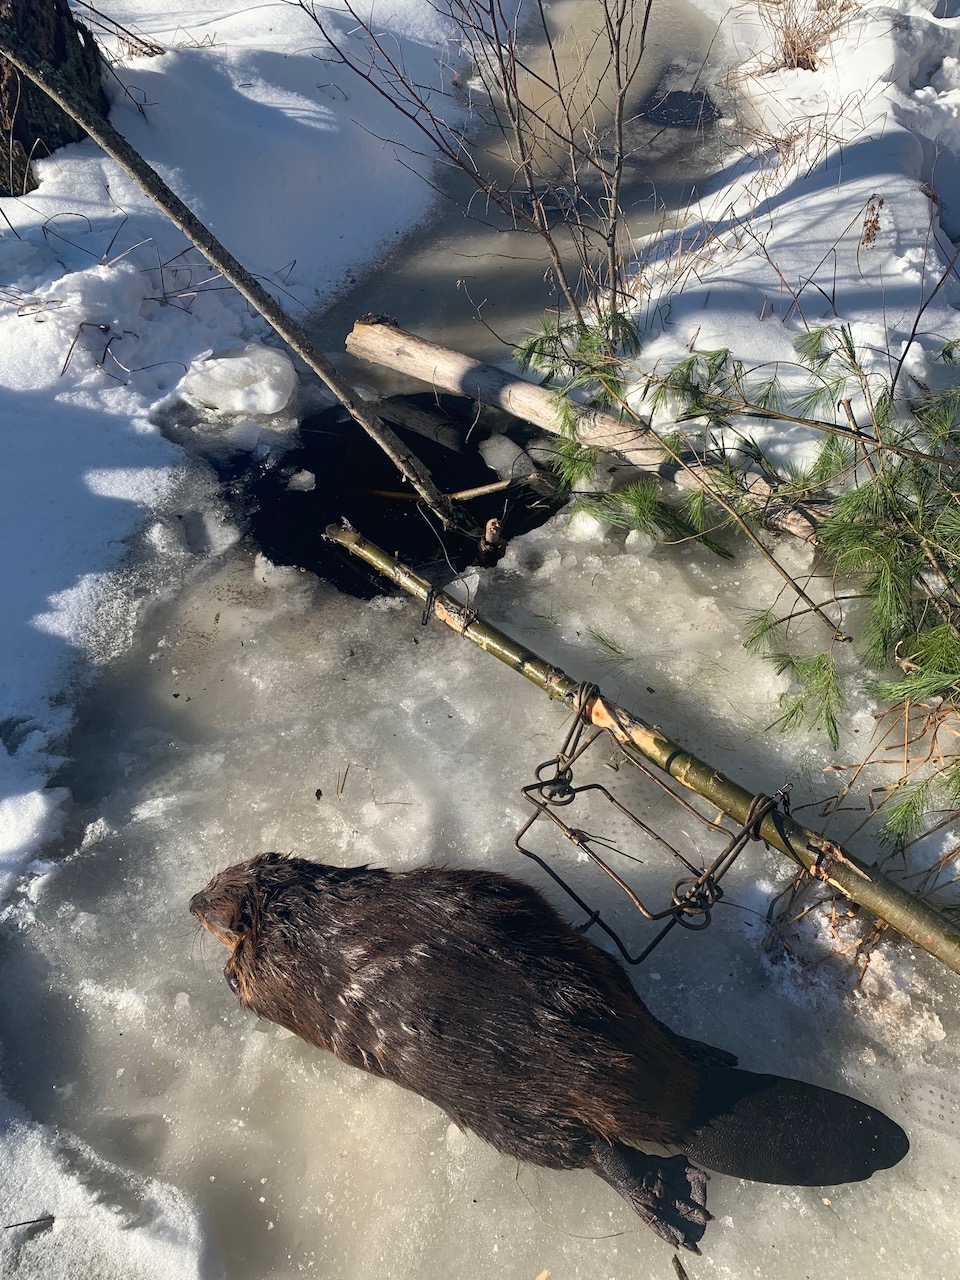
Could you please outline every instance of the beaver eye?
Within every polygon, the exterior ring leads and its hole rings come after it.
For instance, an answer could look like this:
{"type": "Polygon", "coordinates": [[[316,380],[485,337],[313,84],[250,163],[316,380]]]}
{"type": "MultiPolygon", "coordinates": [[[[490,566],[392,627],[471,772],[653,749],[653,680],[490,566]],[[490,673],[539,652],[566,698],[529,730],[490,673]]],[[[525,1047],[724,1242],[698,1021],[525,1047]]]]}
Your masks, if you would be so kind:
{"type": "Polygon", "coordinates": [[[224,969],[224,976],[231,989],[235,994],[239,994],[239,982],[232,965],[228,962],[224,969]]]}

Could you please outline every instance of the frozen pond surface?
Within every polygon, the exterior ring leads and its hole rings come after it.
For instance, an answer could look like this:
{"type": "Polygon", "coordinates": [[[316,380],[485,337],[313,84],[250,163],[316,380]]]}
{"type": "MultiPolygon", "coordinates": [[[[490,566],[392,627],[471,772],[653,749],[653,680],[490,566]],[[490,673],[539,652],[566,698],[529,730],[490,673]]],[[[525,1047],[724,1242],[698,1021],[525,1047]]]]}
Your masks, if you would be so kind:
{"type": "MultiPolygon", "coordinates": [[[[3,941],[2,1027],[10,1092],[35,1117],[77,1134],[110,1163],[185,1190],[201,1207],[214,1256],[236,1280],[312,1274],[328,1277],[671,1277],[670,1253],[595,1176],[515,1167],[412,1094],[348,1068],[241,1011],[220,975],[225,952],[194,930],[186,902],[217,868],[263,849],[287,850],[340,864],[494,866],[529,878],[556,897],[545,877],[510,848],[525,813],[518,790],[561,744],[565,716],[523,680],[438,625],[419,626],[420,606],[406,599],[349,600],[296,570],[276,570],[240,548],[219,525],[220,554],[182,552],[183,587],[157,598],[132,649],[110,667],[84,704],[63,782],[74,791],[74,828],[20,905],[3,941]]],[[[750,848],[727,879],[727,905],[706,934],[675,933],[635,975],[642,997],[674,1027],[737,1052],[745,1066],[781,1071],[859,1094],[904,1122],[914,1145],[905,1162],[863,1184],[831,1189],[773,1188],[713,1176],[704,1257],[683,1259],[689,1276],[946,1277],[960,1245],[956,1213],[957,980],[906,946],[890,945],[874,959],[858,996],[843,965],[774,964],[763,952],[763,911],[784,866],[774,855],[750,848]]],[[[795,781],[795,804],[823,793],[819,747],[751,733],[766,721],[774,679],[737,650],[717,584],[753,585],[742,566],[620,541],[568,541],[562,517],[518,542],[477,591],[476,606],[578,677],[589,678],[758,790],[795,781]]],[[[588,867],[556,848],[557,867],[636,944],[650,935],[588,867]]],[[[622,796],[697,857],[701,830],[628,782],[622,796]]],[[[196,524],[211,495],[185,488],[182,506],[151,532],[153,546],[196,524]]],[[[143,1216],[124,1174],[87,1173],[109,1205],[143,1216]]],[[[637,883],[662,897],[679,873],[646,847],[637,883]]],[[[49,1275],[31,1260],[26,1247],[18,1275],[49,1275]]],[[[820,953],[813,935],[802,948],[808,962],[820,953]]]]}
{"type": "MultiPolygon", "coordinates": [[[[674,1277],[671,1255],[607,1186],[591,1175],[518,1169],[414,1096],[344,1066],[241,1011],[220,975],[225,953],[195,931],[186,903],[219,867],[269,847],[346,864],[410,867],[426,861],[499,868],[531,879],[578,919],[539,870],[511,850],[527,810],[518,791],[557,749],[567,728],[562,712],[516,676],[437,626],[420,627],[420,606],[405,600],[347,600],[308,576],[264,564],[237,537],[206,476],[192,470],[134,552],[126,590],[148,606],[134,640],[83,701],[57,784],[71,789],[63,836],[23,878],[0,935],[2,1083],[12,1105],[0,1117],[29,1179],[2,1190],[13,1221],[38,1220],[27,1232],[3,1232],[0,1268],[31,1280],[217,1276],[255,1280],[313,1274],[335,1280],[382,1275],[400,1280],[674,1277]],[[21,1125],[24,1115],[58,1130],[21,1125]]],[[[688,1277],[940,1278],[955,1275],[960,1239],[957,1215],[958,980],[908,946],[889,941],[874,957],[858,993],[846,963],[822,959],[834,943],[822,919],[809,917],[791,960],[764,948],[767,906],[788,872],[779,857],[751,847],[725,882],[726,900],[706,934],[673,936],[634,976],[643,999],[674,1028],[737,1052],[744,1066],[792,1074],[863,1097],[905,1124],[914,1146],[904,1163],[865,1184],[819,1190],[766,1187],[714,1176],[703,1258],[683,1258],[688,1277]]],[[[562,518],[515,543],[500,567],[466,583],[479,609],[541,653],[639,712],[755,790],[794,783],[793,806],[814,805],[831,791],[824,743],[768,733],[781,684],[739,647],[739,613],[765,594],[756,568],[566,528],[562,518]]],[[[450,253],[421,256],[406,245],[328,320],[337,342],[358,313],[377,306],[424,332],[417,309],[456,345],[483,350],[469,301],[450,287],[441,304],[430,291],[450,253]]],[[[587,865],[555,848],[556,866],[639,947],[651,934],[587,865]]],[[[621,796],[695,859],[713,856],[698,826],[617,774],[621,796]]],[[[532,306],[511,246],[499,263],[482,242],[463,258],[463,276],[482,265],[481,293],[506,275],[514,287],[506,329],[532,306]]],[[[640,847],[636,883],[661,901],[679,875],[653,848],[640,847]]],[[[866,701],[853,714],[838,759],[857,759],[875,724],[866,701]]],[[[104,653],[118,649],[129,612],[113,600],[98,619],[104,653]]],[[[862,816],[850,811],[829,828],[840,836],[862,816]]]]}

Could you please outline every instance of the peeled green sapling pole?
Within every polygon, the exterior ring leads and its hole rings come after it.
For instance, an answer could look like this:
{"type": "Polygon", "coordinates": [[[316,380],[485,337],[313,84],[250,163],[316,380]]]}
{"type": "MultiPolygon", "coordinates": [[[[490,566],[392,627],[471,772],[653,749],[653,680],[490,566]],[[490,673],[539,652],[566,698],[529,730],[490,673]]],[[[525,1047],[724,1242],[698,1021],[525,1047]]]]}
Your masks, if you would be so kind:
{"type": "MultiPolygon", "coordinates": [[[[802,826],[788,815],[774,810],[760,823],[759,834],[762,840],[884,921],[956,973],[960,973],[960,927],[835,842],[802,826]]],[[[352,529],[330,525],[324,536],[366,562],[413,596],[427,603],[434,617],[532,682],[554,699],[576,711],[580,683],[450,597],[352,529]]],[[[636,716],[597,692],[585,702],[586,717],[593,725],[608,731],[629,752],[634,752],[718,807],[743,826],[755,795],[636,716]]]]}

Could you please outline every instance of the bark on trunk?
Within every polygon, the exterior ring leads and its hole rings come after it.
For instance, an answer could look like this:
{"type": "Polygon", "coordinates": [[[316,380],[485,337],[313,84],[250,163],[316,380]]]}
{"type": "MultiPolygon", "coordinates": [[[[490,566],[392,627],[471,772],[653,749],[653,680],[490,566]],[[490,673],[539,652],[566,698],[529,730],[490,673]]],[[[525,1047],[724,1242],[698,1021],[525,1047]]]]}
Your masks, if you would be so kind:
{"type": "MultiPolygon", "coordinates": [[[[85,139],[85,132],[8,61],[0,55],[0,195],[21,195],[37,187],[30,160],[46,156],[61,146],[85,139]]],[[[25,44],[59,72],[68,83],[102,115],[109,107],[100,81],[100,61],[92,35],[71,13],[66,0],[0,0],[0,20],[11,24],[25,44]]]]}

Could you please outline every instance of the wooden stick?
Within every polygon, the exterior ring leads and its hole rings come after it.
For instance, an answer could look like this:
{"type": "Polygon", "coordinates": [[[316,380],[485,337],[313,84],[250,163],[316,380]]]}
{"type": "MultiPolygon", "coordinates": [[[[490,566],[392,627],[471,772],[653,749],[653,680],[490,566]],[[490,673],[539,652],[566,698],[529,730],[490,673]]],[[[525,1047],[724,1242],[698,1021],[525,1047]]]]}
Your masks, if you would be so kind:
{"type": "Polygon", "coordinates": [[[468,513],[452,505],[434,484],[428,472],[401,440],[370,408],[278,303],[219,241],[162,180],[158,174],[103,117],[85,102],[47,62],[26,46],[9,23],[0,21],[0,53],[59,105],[146,192],[174,223],[322,380],[356,420],[391,458],[395,465],[447,527],[458,527],[478,538],[481,533],[468,513]]]}
{"type": "MultiPolygon", "coordinates": [[[[544,473],[535,471],[528,475],[498,480],[484,485],[448,493],[447,497],[452,501],[466,501],[506,491],[515,487],[541,485],[539,492],[550,492],[550,478],[544,473]]],[[[398,500],[412,500],[414,495],[400,491],[375,489],[370,491],[373,495],[398,500]]]]}
{"type": "MultiPolygon", "coordinates": [[[[763,841],[880,918],[956,973],[960,973],[960,928],[935,909],[884,876],[874,865],[863,862],[834,842],[800,825],[790,815],[774,810],[760,823],[759,834],[763,841]]],[[[324,535],[364,561],[413,596],[428,603],[433,616],[513,669],[571,710],[576,710],[579,683],[492,625],[349,528],[330,525],[324,535]]],[[[743,826],[755,795],[639,718],[598,693],[586,702],[587,717],[595,725],[610,732],[627,752],[636,752],[683,785],[702,796],[743,826]]]]}

